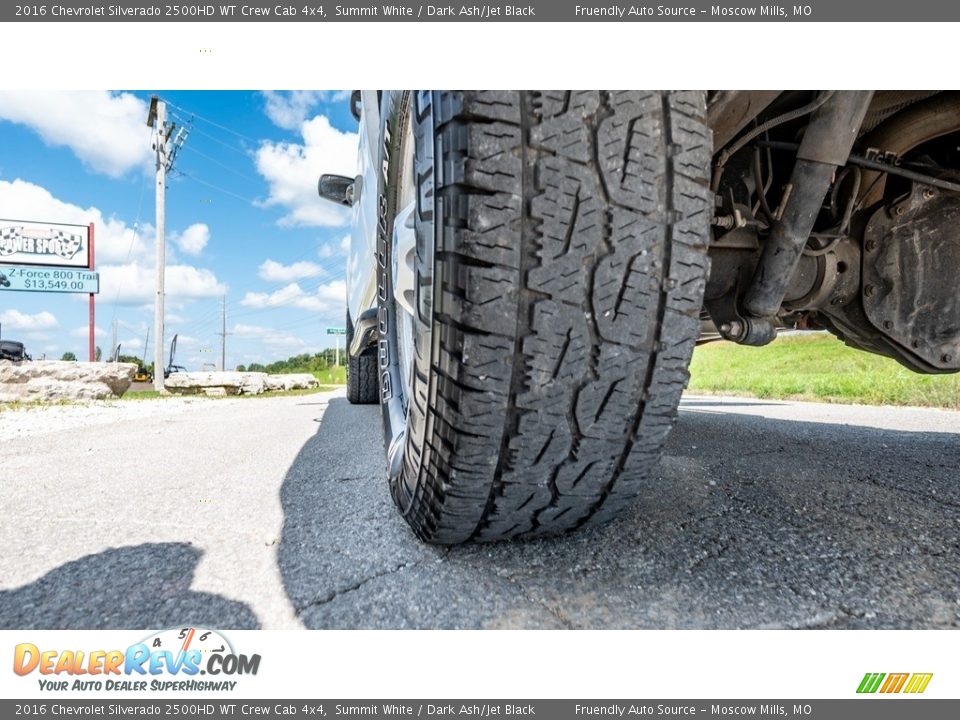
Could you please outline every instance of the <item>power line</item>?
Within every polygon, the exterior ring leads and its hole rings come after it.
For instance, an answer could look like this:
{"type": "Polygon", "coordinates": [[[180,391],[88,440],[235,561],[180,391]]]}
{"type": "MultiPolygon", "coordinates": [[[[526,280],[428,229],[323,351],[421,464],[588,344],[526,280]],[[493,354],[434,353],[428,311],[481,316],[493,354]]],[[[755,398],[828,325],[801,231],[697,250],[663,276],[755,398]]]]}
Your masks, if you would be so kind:
{"type": "MultiPolygon", "coordinates": [[[[329,318],[323,313],[313,313],[310,317],[304,318],[300,318],[295,321],[277,324],[271,324],[269,330],[280,331],[292,331],[308,327],[316,328],[318,334],[325,335],[319,331],[328,324],[329,318]]],[[[343,309],[345,309],[346,302],[344,299],[343,304],[343,309]]],[[[338,319],[337,324],[341,323],[338,319]]],[[[236,323],[233,327],[236,328],[236,323]]]]}
{"type": "MultiPolygon", "coordinates": [[[[346,258],[336,254],[326,258],[319,258],[307,261],[318,266],[318,271],[296,279],[275,281],[263,288],[261,292],[269,292],[292,283],[314,278],[332,271],[336,275],[343,275],[346,258]]],[[[317,240],[312,246],[308,246],[302,253],[281,263],[290,266],[304,260],[309,255],[328,242],[324,240],[317,240]]]]}
{"type": "Polygon", "coordinates": [[[178,169],[176,172],[179,176],[185,177],[208,187],[252,205],[255,205],[257,201],[254,199],[248,198],[226,189],[208,182],[194,175],[178,169]]]}
{"type": "Polygon", "coordinates": [[[211,134],[205,132],[199,128],[194,128],[194,132],[223,146],[226,148],[244,156],[244,157],[249,158],[250,154],[249,150],[237,146],[227,142],[211,134]]]}
{"type": "Polygon", "coordinates": [[[184,324],[184,327],[196,329],[203,328],[213,322],[219,315],[219,308],[217,308],[212,311],[208,311],[200,317],[190,322],[184,324]]]}
{"type": "Polygon", "coordinates": [[[167,104],[171,107],[182,112],[189,114],[192,118],[196,118],[213,126],[254,143],[258,142],[257,140],[233,129],[218,123],[197,113],[179,106],[167,100],[167,104]]]}
{"type": "MultiPolygon", "coordinates": [[[[139,230],[139,226],[145,189],[146,174],[141,175],[141,184],[137,210],[136,219],[131,229],[132,231],[131,238],[124,262],[125,266],[129,263],[139,230]]],[[[117,312],[117,303],[124,284],[124,277],[121,275],[113,301],[113,312],[111,320],[115,320],[117,312]]]]}
{"type": "Polygon", "coordinates": [[[198,150],[195,146],[191,146],[189,152],[192,154],[198,155],[226,170],[250,181],[259,183],[260,180],[238,170],[198,150]]]}

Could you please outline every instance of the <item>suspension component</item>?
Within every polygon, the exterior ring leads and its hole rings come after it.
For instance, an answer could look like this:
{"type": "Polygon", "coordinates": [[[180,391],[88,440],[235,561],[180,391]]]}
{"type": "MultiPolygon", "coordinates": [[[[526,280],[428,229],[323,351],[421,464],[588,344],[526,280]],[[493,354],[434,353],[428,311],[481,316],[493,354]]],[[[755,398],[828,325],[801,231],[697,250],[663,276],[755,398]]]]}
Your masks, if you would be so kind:
{"type": "Polygon", "coordinates": [[[796,162],[789,184],[792,189],[767,240],[743,302],[744,312],[755,318],[772,318],[781,307],[785,294],[816,220],[837,168],[845,164],[871,100],[872,91],[845,91],[834,93],[814,114],[801,143],[796,162]]]}

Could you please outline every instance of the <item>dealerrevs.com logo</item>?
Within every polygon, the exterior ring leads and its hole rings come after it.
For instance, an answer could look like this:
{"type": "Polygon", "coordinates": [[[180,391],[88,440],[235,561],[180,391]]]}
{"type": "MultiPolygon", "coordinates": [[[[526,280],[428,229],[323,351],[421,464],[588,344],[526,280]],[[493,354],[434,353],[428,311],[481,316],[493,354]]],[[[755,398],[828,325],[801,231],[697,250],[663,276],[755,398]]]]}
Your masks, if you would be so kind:
{"type": "Polygon", "coordinates": [[[50,691],[74,691],[97,690],[142,692],[163,690],[182,691],[232,691],[238,683],[232,677],[258,674],[261,658],[259,654],[238,654],[229,641],[219,632],[197,627],[185,627],[166,630],[128,646],[125,650],[116,649],[110,650],[47,649],[28,642],[15,645],[13,669],[15,674],[26,677],[36,674],[40,689],[50,691]]]}
{"type": "Polygon", "coordinates": [[[864,675],[856,691],[859,694],[896,694],[900,693],[911,694],[919,694],[924,692],[933,677],[933,673],[868,673],[864,675]]]}

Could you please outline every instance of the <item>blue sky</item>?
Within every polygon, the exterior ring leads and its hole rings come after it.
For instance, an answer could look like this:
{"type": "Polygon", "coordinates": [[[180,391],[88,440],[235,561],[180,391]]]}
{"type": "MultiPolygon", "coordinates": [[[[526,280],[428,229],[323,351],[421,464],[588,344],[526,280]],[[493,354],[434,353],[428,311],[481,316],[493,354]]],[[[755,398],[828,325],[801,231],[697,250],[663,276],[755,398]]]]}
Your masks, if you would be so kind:
{"type": "MultiPolygon", "coordinates": [[[[191,130],[167,182],[167,345],[174,333],[179,333],[177,362],[193,370],[220,359],[220,298],[227,296],[227,367],[277,359],[333,346],[326,328],[344,326],[344,274],[349,214],[317,197],[316,180],[323,171],[352,175],[356,164],[356,127],[344,92],[160,91],[155,92],[167,101],[171,120],[191,130]]],[[[154,230],[153,158],[150,129],[145,124],[151,91],[0,92],[0,217],[67,223],[95,222],[97,262],[102,287],[97,299],[97,343],[109,354],[115,319],[123,354],[142,355],[147,328],[153,326],[154,230]]],[[[67,350],[85,360],[87,307],[85,295],[9,292],[0,294],[0,316],[3,338],[23,340],[32,356],[60,357],[67,350]]]]}

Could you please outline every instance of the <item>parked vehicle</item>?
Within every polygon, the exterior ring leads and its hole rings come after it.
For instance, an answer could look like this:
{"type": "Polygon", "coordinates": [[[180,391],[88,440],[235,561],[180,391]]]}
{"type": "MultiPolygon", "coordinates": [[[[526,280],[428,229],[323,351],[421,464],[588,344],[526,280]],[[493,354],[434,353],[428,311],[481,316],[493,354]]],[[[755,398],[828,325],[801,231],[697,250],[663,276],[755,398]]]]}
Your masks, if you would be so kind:
{"type": "Polygon", "coordinates": [[[16,362],[33,360],[26,352],[24,344],[20,342],[5,340],[0,340],[0,360],[7,360],[16,362]]]}
{"type": "Polygon", "coordinates": [[[780,328],[829,330],[855,348],[891,357],[920,374],[960,371],[960,297],[955,276],[960,265],[960,93],[929,91],[719,91],[457,92],[355,92],[351,101],[360,129],[358,177],[322,176],[320,195],[354,209],[348,276],[348,396],[352,403],[382,403],[389,484],[399,510],[422,539],[443,544],[543,535],[604,521],[622,511],[654,476],[659,453],[676,415],[694,343],[719,338],[756,347],[772,341],[780,328]]]}

